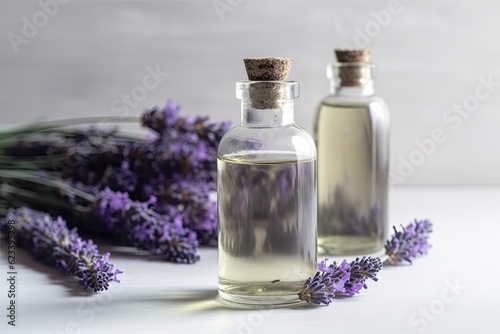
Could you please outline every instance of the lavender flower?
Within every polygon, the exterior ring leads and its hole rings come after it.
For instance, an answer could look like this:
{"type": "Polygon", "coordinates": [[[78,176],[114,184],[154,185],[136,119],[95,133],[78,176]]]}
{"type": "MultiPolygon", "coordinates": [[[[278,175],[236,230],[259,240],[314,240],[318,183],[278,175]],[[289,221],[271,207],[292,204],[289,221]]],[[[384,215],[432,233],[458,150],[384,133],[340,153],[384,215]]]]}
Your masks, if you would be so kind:
{"type": "Polygon", "coordinates": [[[359,292],[363,288],[367,289],[366,280],[371,279],[378,282],[378,278],[376,276],[382,268],[382,262],[380,258],[376,257],[375,258],[363,256],[361,259],[357,258],[350,263],[350,275],[349,279],[345,284],[345,293],[350,296],[352,296],[359,292]]]}
{"type": "Polygon", "coordinates": [[[35,258],[58,268],[69,275],[78,277],[81,285],[86,289],[91,289],[95,292],[107,290],[111,282],[119,282],[117,275],[123,273],[119,269],[115,269],[113,265],[109,263],[109,253],[100,254],[96,245],[90,240],[84,240],[79,237],[75,229],[68,229],[65,221],[60,217],[53,219],[47,214],[24,207],[16,209],[11,208],[6,215],[0,222],[0,229],[5,232],[10,221],[16,221],[17,243],[28,250],[35,258]]]}
{"type": "Polygon", "coordinates": [[[188,136],[197,141],[201,140],[214,145],[216,147],[224,134],[230,128],[230,122],[211,122],[208,116],[179,116],[180,107],[172,99],[168,99],[165,105],[161,108],[157,106],[150,108],[143,113],[142,120],[143,126],[150,128],[162,136],[172,137],[181,136],[188,136]]]}
{"type": "Polygon", "coordinates": [[[137,174],[133,172],[130,168],[130,164],[127,160],[123,160],[119,167],[111,166],[107,166],[99,183],[101,186],[107,186],[118,191],[125,191],[132,194],[134,193],[137,187],[138,183],[138,178],[137,174]]]}
{"type": "MultiPolygon", "coordinates": [[[[0,153],[19,154],[34,161],[33,170],[44,169],[52,176],[75,186],[67,189],[51,184],[43,190],[51,195],[42,199],[38,198],[31,183],[25,186],[14,180],[9,180],[9,185],[17,187],[18,194],[9,194],[9,201],[20,200],[34,208],[43,207],[50,211],[55,209],[72,223],[93,232],[117,236],[121,233],[125,235],[128,243],[179,262],[192,262],[197,260],[196,249],[198,245],[216,245],[217,238],[216,202],[210,198],[216,187],[216,165],[217,147],[222,136],[229,128],[229,122],[213,122],[209,117],[181,115],[179,106],[170,98],[165,105],[148,109],[142,114],[142,124],[155,132],[156,136],[143,140],[132,138],[113,130],[105,131],[95,127],[88,129],[64,128],[72,124],[71,119],[27,130],[13,135],[29,138],[29,142],[14,140],[0,147],[0,153]],[[109,201],[102,199],[100,203],[88,198],[99,197],[106,187],[115,192],[115,198],[109,201]],[[146,227],[155,237],[141,239],[130,231],[145,231],[146,227]],[[88,219],[87,213],[91,206],[97,214],[98,219],[88,219]],[[169,222],[170,233],[159,231],[159,226],[163,227],[165,221],[169,222]],[[167,240],[170,245],[178,245],[168,251],[159,249],[166,246],[167,240]],[[41,160],[35,159],[32,153],[40,155],[41,160]],[[38,141],[36,135],[47,141],[38,141]],[[156,198],[155,203],[149,202],[152,197],[156,198]],[[130,221],[137,216],[142,220],[130,221]],[[46,135],[54,131],[53,138],[46,135]],[[80,194],[72,193],[76,187],[80,194]],[[182,223],[173,225],[174,220],[182,223]],[[160,242],[162,235],[166,238],[160,242]],[[193,234],[197,240],[192,240],[193,234]],[[54,149],[50,150],[51,143],[54,149]]],[[[18,161],[9,162],[6,166],[17,166],[18,161]]],[[[139,119],[128,119],[125,121],[136,121],[139,119]]]]}
{"type": "Polygon", "coordinates": [[[88,184],[96,184],[100,182],[107,168],[110,166],[117,168],[121,166],[123,161],[128,155],[133,143],[127,140],[115,138],[98,137],[94,138],[89,135],[84,137],[67,150],[65,154],[64,162],[58,166],[58,171],[63,178],[68,178],[70,177],[88,184]]]}
{"type": "Polygon", "coordinates": [[[323,304],[325,305],[329,305],[334,296],[335,290],[333,281],[331,276],[326,272],[318,271],[313,278],[308,278],[304,284],[303,288],[299,293],[299,299],[307,302],[313,304],[319,305],[323,304]]]}
{"type": "Polygon", "coordinates": [[[182,179],[163,189],[158,194],[161,203],[156,208],[161,214],[166,210],[167,213],[172,210],[172,206],[176,207],[183,217],[183,225],[191,229],[196,232],[200,245],[217,245],[217,207],[216,202],[210,199],[210,188],[206,183],[196,182],[188,182],[182,179]]]}
{"type": "MultiPolygon", "coordinates": [[[[186,137],[172,138],[162,137],[156,139],[152,142],[134,146],[130,151],[128,156],[129,168],[136,177],[137,181],[136,184],[142,185],[131,194],[134,199],[144,199],[151,195],[156,195],[161,202],[162,199],[162,192],[167,188],[181,181],[187,181],[200,184],[207,184],[206,188],[210,190],[215,188],[216,166],[216,149],[197,139],[193,140],[186,137]]],[[[120,191],[124,191],[127,189],[121,189],[113,188],[113,190],[120,191]]],[[[200,186],[199,190],[203,190],[200,186]]]]}
{"type": "Polygon", "coordinates": [[[359,292],[362,287],[367,288],[366,279],[379,280],[376,276],[382,267],[382,263],[379,258],[365,257],[357,258],[350,263],[344,260],[339,264],[335,261],[327,266],[327,258],[318,264],[318,271],[313,278],[308,278],[299,294],[299,299],[312,304],[321,305],[321,304],[328,305],[336,294],[345,294],[352,296],[359,292]]]}
{"type": "MultiPolygon", "coordinates": [[[[113,276],[113,265],[109,264],[108,260],[109,260],[110,253],[104,253],[100,258],[92,262],[89,266],[85,266],[85,269],[78,273],[78,275],[81,279],[81,284],[86,288],[93,289],[94,292],[105,290],[107,290],[109,286],[109,282],[114,281],[120,282],[113,276]]],[[[116,273],[123,273],[116,268],[114,276],[116,276],[116,273]]]]}
{"type": "Polygon", "coordinates": [[[160,134],[164,133],[168,129],[177,121],[180,108],[172,99],[168,99],[165,105],[162,107],[155,106],[144,111],[142,117],[142,125],[151,129],[160,134]]]}
{"type": "Polygon", "coordinates": [[[221,138],[230,126],[230,122],[213,122],[206,116],[179,116],[179,106],[169,99],[164,107],[154,107],[144,112],[142,120],[143,125],[157,132],[161,136],[151,145],[155,153],[151,155],[157,163],[158,168],[164,174],[173,176],[180,175],[185,179],[203,182],[209,184],[211,189],[215,189],[217,148],[221,138]]]}
{"type": "Polygon", "coordinates": [[[388,257],[386,261],[391,264],[396,265],[400,264],[406,261],[411,264],[413,259],[420,255],[427,254],[428,250],[431,246],[428,241],[429,236],[432,231],[432,223],[428,220],[416,220],[405,227],[401,225],[401,230],[399,230],[394,226],[394,233],[391,238],[386,242],[385,246],[386,254],[388,257]]]}
{"type": "MultiPolygon", "coordinates": [[[[346,289],[345,285],[348,281],[350,277],[350,267],[349,263],[344,259],[339,266],[335,261],[327,267],[327,270],[330,274],[334,283],[335,292],[344,293],[346,289]]],[[[318,265],[318,270],[321,270],[319,266],[318,265]]],[[[325,263],[328,260],[324,260],[325,263]]]]}
{"type": "Polygon", "coordinates": [[[178,211],[173,208],[166,214],[160,214],[149,208],[156,202],[156,197],[151,197],[147,202],[140,202],[131,200],[126,193],[114,192],[107,188],[100,193],[100,199],[95,208],[95,215],[106,231],[122,239],[125,243],[148,251],[153,255],[162,257],[167,261],[179,263],[194,263],[200,259],[197,253],[198,243],[195,232],[183,226],[182,217],[178,211]]]}

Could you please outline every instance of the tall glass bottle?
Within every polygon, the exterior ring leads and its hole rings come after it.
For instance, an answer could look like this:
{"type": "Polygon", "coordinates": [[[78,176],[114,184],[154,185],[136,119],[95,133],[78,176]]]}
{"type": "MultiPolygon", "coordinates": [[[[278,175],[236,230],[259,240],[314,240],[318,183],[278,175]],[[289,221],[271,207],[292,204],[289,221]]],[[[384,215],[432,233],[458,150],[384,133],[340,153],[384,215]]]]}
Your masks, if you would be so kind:
{"type": "Polygon", "coordinates": [[[298,303],[298,293],[306,279],[316,272],[317,242],[316,220],[317,214],[316,148],[312,137],[294,123],[294,99],[299,96],[299,83],[291,81],[241,81],[236,84],[236,96],[241,99],[241,123],[227,132],[221,140],[218,150],[218,173],[217,177],[219,233],[218,255],[219,277],[218,294],[221,301],[246,307],[277,307],[298,303]]]}
{"type": "Polygon", "coordinates": [[[330,94],[321,101],[317,110],[314,127],[314,136],[318,151],[318,242],[320,254],[328,255],[377,253],[382,250],[388,233],[388,184],[389,162],[389,133],[390,125],[388,108],[382,99],[374,95],[374,83],[376,64],[368,62],[369,50],[335,50],[339,62],[328,65],[327,75],[331,83],[330,94]]]}

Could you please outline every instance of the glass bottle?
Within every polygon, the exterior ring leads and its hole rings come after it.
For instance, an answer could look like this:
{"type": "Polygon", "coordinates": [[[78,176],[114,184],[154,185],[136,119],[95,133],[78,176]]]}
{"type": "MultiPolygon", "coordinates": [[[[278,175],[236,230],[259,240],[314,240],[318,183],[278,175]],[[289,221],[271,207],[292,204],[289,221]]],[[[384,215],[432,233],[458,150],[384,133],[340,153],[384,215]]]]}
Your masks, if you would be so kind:
{"type": "Polygon", "coordinates": [[[242,81],[236,83],[236,95],[241,101],[241,123],[227,132],[221,140],[218,149],[218,172],[217,176],[219,232],[218,239],[218,269],[219,275],[218,300],[235,305],[254,308],[265,308],[291,305],[300,302],[297,295],[307,278],[314,275],[316,270],[317,248],[317,205],[316,150],[313,138],[294,122],[294,99],[299,96],[299,83],[292,81],[242,81]]]}
{"type": "MultiPolygon", "coordinates": [[[[374,95],[374,83],[376,64],[365,61],[353,60],[347,57],[347,61],[330,64],[327,68],[327,75],[331,83],[330,94],[321,101],[316,113],[314,128],[314,136],[318,151],[318,240],[319,254],[326,255],[365,254],[381,252],[388,234],[388,220],[389,131],[390,125],[388,108],[382,99],[374,95]]],[[[351,56],[356,56],[356,50],[347,50],[351,56]]],[[[343,50],[337,50],[337,57],[341,58],[343,50]]],[[[365,56],[368,50],[360,50],[365,56]]]]}

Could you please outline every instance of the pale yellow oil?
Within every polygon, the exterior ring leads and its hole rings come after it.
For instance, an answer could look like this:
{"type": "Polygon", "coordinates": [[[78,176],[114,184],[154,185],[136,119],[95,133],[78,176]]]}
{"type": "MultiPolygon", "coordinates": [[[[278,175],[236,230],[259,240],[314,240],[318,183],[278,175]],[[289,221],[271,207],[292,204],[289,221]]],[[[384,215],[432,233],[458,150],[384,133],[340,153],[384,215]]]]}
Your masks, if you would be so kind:
{"type": "Polygon", "coordinates": [[[218,182],[219,252],[218,256],[219,266],[219,298],[226,302],[248,307],[271,307],[284,306],[300,302],[297,295],[307,278],[315,274],[317,248],[316,237],[316,161],[298,158],[292,154],[277,152],[259,153],[227,156],[218,158],[218,182]]]}
{"type": "Polygon", "coordinates": [[[367,254],[381,251],[387,236],[388,166],[388,120],[382,106],[376,104],[338,105],[323,103],[319,108],[316,115],[314,135],[318,151],[318,250],[321,255],[367,254]]]}

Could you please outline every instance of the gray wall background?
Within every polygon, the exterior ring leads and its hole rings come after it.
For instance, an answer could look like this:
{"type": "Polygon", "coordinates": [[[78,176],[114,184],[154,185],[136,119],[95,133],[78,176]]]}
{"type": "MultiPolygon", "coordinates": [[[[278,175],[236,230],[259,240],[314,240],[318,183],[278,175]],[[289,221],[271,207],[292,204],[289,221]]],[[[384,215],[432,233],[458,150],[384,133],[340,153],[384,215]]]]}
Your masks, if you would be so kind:
{"type": "Polygon", "coordinates": [[[295,58],[290,79],[301,81],[301,96],[296,103],[296,121],[311,132],[316,104],[329,91],[324,66],[333,60],[333,48],[343,46],[369,47],[380,69],[375,91],[390,105],[392,121],[391,160],[392,182],[398,184],[500,184],[500,45],[498,41],[500,2],[491,0],[466,1],[442,0],[299,1],[227,0],[192,1],[110,0],[0,0],[0,124],[91,115],[102,116],[137,115],[146,107],[163,103],[168,96],[180,103],[185,113],[207,114],[218,120],[239,121],[239,102],[234,96],[234,83],[245,78],[242,58],[250,56],[290,56],[295,58]],[[144,80],[152,70],[160,70],[157,82],[150,81],[145,95],[138,95],[144,80]],[[122,99],[122,94],[135,94],[128,106],[122,99]]]}

